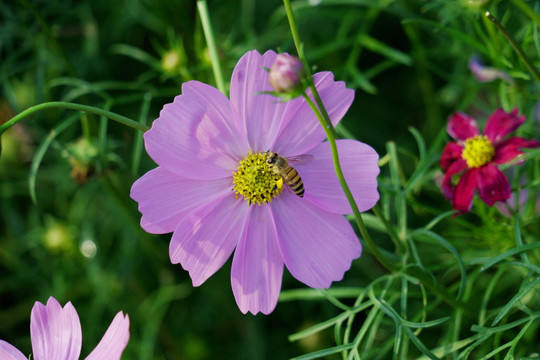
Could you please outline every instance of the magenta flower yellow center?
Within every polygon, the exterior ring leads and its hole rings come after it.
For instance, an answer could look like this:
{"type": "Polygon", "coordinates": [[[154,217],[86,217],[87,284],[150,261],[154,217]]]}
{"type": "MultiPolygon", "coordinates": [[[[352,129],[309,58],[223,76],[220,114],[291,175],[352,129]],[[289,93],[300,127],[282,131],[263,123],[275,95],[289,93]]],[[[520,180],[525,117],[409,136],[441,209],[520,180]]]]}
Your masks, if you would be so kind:
{"type": "Polygon", "coordinates": [[[495,153],[495,149],[490,141],[486,136],[477,135],[473,137],[466,139],[464,149],[462,153],[462,158],[466,161],[468,168],[477,168],[485,165],[489,163],[492,159],[495,153]]]}
{"type": "Polygon", "coordinates": [[[247,157],[242,160],[239,165],[236,172],[233,172],[233,180],[235,196],[237,199],[240,194],[250,204],[255,203],[259,205],[263,203],[269,203],[274,198],[281,193],[282,187],[278,186],[278,182],[282,179],[279,174],[274,173],[271,165],[267,163],[268,153],[257,153],[253,154],[250,152],[247,157]]]}

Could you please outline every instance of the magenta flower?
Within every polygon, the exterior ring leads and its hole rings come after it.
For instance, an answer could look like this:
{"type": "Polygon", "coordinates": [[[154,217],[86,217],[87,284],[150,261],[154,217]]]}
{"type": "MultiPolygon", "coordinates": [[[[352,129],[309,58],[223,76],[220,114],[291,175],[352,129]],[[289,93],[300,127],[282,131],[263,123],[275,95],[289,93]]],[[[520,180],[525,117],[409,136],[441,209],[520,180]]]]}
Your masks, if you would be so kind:
{"type": "MultiPolygon", "coordinates": [[[[235,67],[230,84],[230,100],[213,87],[196,81],[184,82],[181,95],[165,106],[144,137],[147,152],[158,165],[135,182],[131,190],[131,197],[138,202],[142,214],[141,225],[149,233],[173,233],[170,245],[170,259],[189,272],[194,286],[199,286],[220,268],[234,251],[231,275],[233,293],[241,311],[268,314],[275,308],[280,290],[284,264],[295,278],[314,288],[328,288],[333,281],[341,280],[353,260],[361,255],[361,246],[350,224],[343,216],[352,212],[335,175],[329,145],[316,118],[303,98],[282,102],[265,92],[272,91],[265,68],[271,66],[277,55],[272,50],[261,55],[255,50],[244,55],[235,67]],[[289,159],[299,156],[312,161],[291,164],[301,178],[305,191],[302,198],[285,186],[280,186],[281,176],[273,172],[272,167],[267,161],[272,152],[289,159]]],[[[377,201],[378,154],[369,146],[355,140],[338,140],[338,148],[345,176],[361,211],[369,210],[377,201]]],[[[337,124],[353,101],[354,91],[346,88],[344,82],[335,82],[331,72],[322,72],[314,75],[314,81],[333,123],[337,124]]]]}
{"type": "Polygon", "coordinates": [[[485,126],[484,135],[480,135],[475,120],[463,113],[456,113],[450,117],[447,127],[447,132],[458,142],[451,142],[447,144],[443,151],[440,162],[442,168],[445,173],[441,189],[443,193],[452,203],[452,207],[461,213],[470,211],[474,194],[477,189],[481,199],[491,207],[497,201],[506,201],[510,196],[510,186],[506,177],[496,166],[510,161],[522,154],[520,148],[533,148],[540,145],[537,140],[529,140],[519,137],[504,138],[519,127],[525,120],[525,116],[518,116],[518,109],[508,113],[501,109],[497,109],[489,118],[485,126]],[[456,186],[453,185],[453,176],[462,174],[456,186]]]}
{"type": "MultiPolygon", "coordinates": [[[[50,297],[46,306],[37,301],[32,309],[30,326],[33,354],[31,359],[40,360],[74,360],[79,359],[82,341],[82,335],[79,317],[70,301],[62,308],[56,299],[50,297]]],[[[119,359],[129,340],[129,317],[119,312],[94,350],[87,356],[85,360],[114,360],[119,359]]],[[[7,342],[0,340],[0,360],[28,360],[27,356],[7,342]]]]}

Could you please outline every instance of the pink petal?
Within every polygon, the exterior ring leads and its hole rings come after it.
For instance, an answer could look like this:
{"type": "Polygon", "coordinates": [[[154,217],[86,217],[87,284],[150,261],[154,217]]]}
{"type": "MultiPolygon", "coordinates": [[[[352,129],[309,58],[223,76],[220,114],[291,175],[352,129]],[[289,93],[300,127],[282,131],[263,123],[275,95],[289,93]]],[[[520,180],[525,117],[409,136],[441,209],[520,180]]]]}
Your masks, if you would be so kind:
{"type": "MultiPolygon", "coordinates": [[[[307,153],[322,142],[326,136],[323,129],[312,110],[303,98],[297,98],[294,104],[285,109],[284,117],[280,131],[275,143],[271,145],[269,149],[285,156],[297,155],[307,153]]],[[[341,81],[335,81],[332,72],[320,72],[313,76],[314,83],[319,93],[324,105],[333,124],[334,125],[338,124],[348,110],[354,99],[354,91],[345,87],[345,83],[341,81]]],[[[313,99],[310,89],[307,93],[309,97],[313,99]]]]}
{"type": "Polygon", "coordinates": [[[470,211],[472,207],[472,202],[473,198],[477,185],[479,174],[478,168],[470,169],[465,172],[460,179],[454,191],[454,195],[452,199],[452,207],[456,210],[465,213],[470,211]]]}
{"type": "Polygon", "coordinates": [[[462,159],[463,146],[457,143],[453,142],[449,142],[445,147],[441,156],[440,165],[443,171],[446,172],[451,165],[456,161],[462,159]]]}
{"type": "Polygon", "coordinates": [[[291,193],[284,193],[271,203],[276,225],[279,245],[282,257],[287,268],[294,277],[309,286],[315,288],[328,288],[332,281],[337,281],[342,279],[345,272],[350,268],[352,261],[361,255],[361,245],[351,226],[344,216],[330,213],[291,193]]]}
{"type": "Polygon", "coordinates": [[[151,129],[144,134],[145,146],[148,153],[155,162],[169,171],[185,178],[209,180],[229,177],[238,165],[238,161],[246,155],[248,150],[245,135],[238,130],[237,116],[232,110],[226,97],[213,87],[196,81],[191,81],[183,84],[183,94],[176,97],[173,103],[166,104],[160,113],[159,118],[154,121],[151,129]]]}
{"type": "MultiPolygon", "coordinates": [[[[271,150],[287,156],[306,153],[324,140],[325,135],[314,114],[302,97],[283,103],[280,99],[268,94],[261,94],[261,92],[273,90],[269,82],[269,74],[263,69],[271,67],[277,55],[274,51],[268,51],[262,56],[255,50],[247,53],[240,59],[235,68],[231,79],[230,94],[231,102],[244,122],[252,151],[264,151],[271,150]]],[[[354,91],[346,88],[344,82],[335,82],[331,72],[322,72],[314,75],[313,79],[331,119],[334,124],[338,123],[347,111],[354,98],[354,91]]]]}
{"type": "Polygon", "coordinates": [[[233,292],[238,306],[243,313],[251,312],[253,314],[260,312],[267,314],[273,311],[276,305],[280,291],[283,271],[283,263],[277,241],[277,235],[273,217],[270,206],[251,206],[251,212],[243,235],[236,249],[232,263],[231,280],[233,292]]]}
{"type": "Polygon", "coordinates": [[[478,169],[479,174],[477,178],[477,185],[480,198],[491,207],[497,201],[505,201],[511,196],[511,191],[510,186],[506,177],[501,171],[492,164],[489,164],[478,169]]]}
{"type": "Polygon", "coordinates": [[[459,141],[463,141],[474,136],[479,134],[479,133],[476,121],[471,117],[465,114],[460,112],[455,112],[449,119],[447,126],[447,131],[454,139],[459,141]]]}
{"type": "Polygon", "coordinates": [[[185,270],[189,271],[194,286],[199,286],[222,266],[232,253],[239,241],[249,214],[249,206],[245,200],[236,200],[231,192],[221,199],[217,200],[213,203],[202,206],[188,215],[179,223],[174,232],[170,245],[170,256],[172,264],[180,263],[185,270]]]}
{"type": "MultiPolygon", "coordinates": [[[[315,158],[304,165],[294,165],[303,180],[305,191],[304,199],[313,203],[327,211],[340,214],[352,214],[352,210],[335,173],[330,146],[328,142],[323,142],[309,153],[315,158]]],[[[373,148],[363,143],[353,140],[337,140],[337,145],[340,162],[345,178],[360,211],[366,211],[373,207],[379,198],[377,187],[377,176],[380,171],[378,165],[378,155],[373,148]]]]}
{"type": "Polygon", "coordinates": [[[495,148],[495,155],[492,161],[497,164],[502,164],[510,161],[523,154],[523,152],[519,149],[526,148],[535,148],[540,146],[540,142],[533,140],[529,140],[519,137],[513,137],[504,140],[498,143],[495,148]]]}
{"type": "Polygon", "coordinates": [[[449,166],[444,175],[443,181],[441,186],[441,190],[443,194],[447,199],[452,200],[454,193],[454,187],[452,181],[453,176],[467,169],[468,168],[465,160],[461,159],[455,161],[449,166]]]}
{"type": "Polygon", "coordinates": [[[150,233],[165,233],[172,232],[185,215],[202,204],[212,201],[226,193],[230,193],[232,186],[232,178],[227,178],[203,181],[183,178],[166,170],[162,167],[157,167],[144,175],[132,185],[130,197],[139,203],[139,210],[142,214],[141,227],[150,233]]]}
{"type": "Polygon", "coordinates": [[[28,360],[28,357],[27,357],[20,351],[12,345],[6,342],[7,341],[0,340],[0,359],[5,360],[28,360]]]}
{"type": "Polygon", "coordinates": [[[121,312],[118,312],[114,319],[101,340],[94,350],[86,357],[86,360],[119,360],[129,340],[130,335],[129,332],[129,317],[121,312]]]}
{"type": "Polygon", "coordinates": [[[244,131],[248,135],[249,146],[252,151],[265,151],[269,149],[279,130],[285,108],[293,105],[294,101],[285,103],[271,94],[260,94],[265,91],[274,91],[269,82],[269,74],[264,68],[270,68],[277,55],[274,51],[268,51],[263,55],[254,50],[245,54],[236,65],[231,78],[230,95],[231,102],[244,124],[244,131]]]}
{"type": "Polygon", "coordinates": [[[207,107],[209,116],[212,123],[215,128],[209,127],[210,133],[218,132],[218,140],[216,144],[210,143],[211,147],[217,146],[218,148],[226,153],[234,154],[238,157],[242,157],[249,149],[243,121],[234,110],[229,99],[217,89],[207,84],[196,81],[190,81],[182,84],[182,89],[183,93],[191,97],[207,107]]]}
{"type": "Polygon", "coordinates": [[[31,313],[31,334],[33,353],[33,358],[37,360],[77,360],[80,354],[82,341],[81,327],[78,315],[73,305],[69,301],[63,309],[56,299],[50,297],[46,306],[39,302],[36,302],[31,313]]]}
{"type": "Polygon", "coordinates": [[[506,113],[503,109],[499,108],[500,109],[495,110],[488,120],[486,124],[484,129],[484,133],[490,140],[492,142],[496,144],[503,138],[507,135],[516,130],[525,121],[526,117],[524,116],[518,116],[518,108],[513,109],[510,113],[506,113]]]}

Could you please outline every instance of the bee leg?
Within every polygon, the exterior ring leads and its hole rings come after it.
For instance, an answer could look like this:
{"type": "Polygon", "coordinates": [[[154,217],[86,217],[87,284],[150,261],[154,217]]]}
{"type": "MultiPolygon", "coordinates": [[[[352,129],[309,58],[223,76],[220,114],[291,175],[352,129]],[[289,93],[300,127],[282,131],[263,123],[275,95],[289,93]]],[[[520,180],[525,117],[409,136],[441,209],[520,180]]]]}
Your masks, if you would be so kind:
{"type": "Polygon", "coordinates": [[[279,178],[281,179],[277,180],[274,186],[273,190],[279,189],[280,190],[284,189],[283,188],[283,178],[279,178]]]}

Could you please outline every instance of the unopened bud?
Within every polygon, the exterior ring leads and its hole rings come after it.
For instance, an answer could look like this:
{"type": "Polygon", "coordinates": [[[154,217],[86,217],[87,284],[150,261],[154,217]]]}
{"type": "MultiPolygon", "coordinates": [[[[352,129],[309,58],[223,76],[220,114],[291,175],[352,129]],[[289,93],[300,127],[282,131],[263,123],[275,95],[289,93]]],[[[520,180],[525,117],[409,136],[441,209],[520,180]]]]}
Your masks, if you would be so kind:
{"type": "Polygon", "coordinates": [[[68,147],[67,157],[68,161],[72,167],[71,176],[77,183],[82,184],[86,183],[93,174],[94,176],[96,169],[96,165],[98,154],[98,150],[95,144],[86,140],[84,137],[66,146],[68,147]]]}
{"type": "Polygon", "coordinates": [[[287,93],[298,89],[301,87],[303,78],[305,73],[303,65],[299,59],[286,53],[282,53],[277,55],[276,59],[270,69],[269,77],[269,81],[275,92],[280,93],[287,93]]]}

